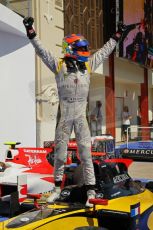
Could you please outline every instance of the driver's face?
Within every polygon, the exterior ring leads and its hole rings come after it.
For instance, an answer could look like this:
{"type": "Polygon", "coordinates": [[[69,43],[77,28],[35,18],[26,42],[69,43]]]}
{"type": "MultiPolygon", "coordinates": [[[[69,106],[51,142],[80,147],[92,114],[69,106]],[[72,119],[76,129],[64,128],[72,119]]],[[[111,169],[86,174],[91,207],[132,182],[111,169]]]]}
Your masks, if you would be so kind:
{"type": "Polygon", "coordinates": [[[78,47],[77,50],[80,51],[88,51],[88,49],[89,51],[88,46],[81,46],[83,47],[78,47]]]}

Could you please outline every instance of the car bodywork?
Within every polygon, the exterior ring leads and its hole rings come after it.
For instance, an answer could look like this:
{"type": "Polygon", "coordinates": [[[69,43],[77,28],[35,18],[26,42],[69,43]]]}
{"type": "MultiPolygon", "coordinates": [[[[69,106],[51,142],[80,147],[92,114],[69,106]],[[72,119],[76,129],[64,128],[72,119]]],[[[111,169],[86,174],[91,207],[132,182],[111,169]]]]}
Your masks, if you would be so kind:
{"type": "MultiPolygon", "coordinates": [[[[84,182],[81,178],[83,178],[82,171],[82,165],[80,164],[77,146],[75,140],[72,140],[68,146],[68,161],[65,167],[65,176],[63,182],[63,188],[61,192],[60,197],[55,203],[51,205],[44,202],[40,203],[36,201],[40,197],[36,194],[31,194],[30,198],[34,198],[34,202],[21,202],[18,206],[17,212],[13,213],[8,217],[9,219],[1,223],[0,224],[1,230],[12,229],[30,229],[66,229],[70,230],[75,229],[90,229],[92,226],[103,229],[112,229],[137,230],[135,229],[144,230],[153,229],[153,194],[149,186],[144,187],[140,182],[134,182],[128,173],[128,168],[132,161],[133,160],[118,158],[120,159],[112,158],[112,153],[108,156],[106,152],[98,152],[91,151],[93,160],[96,179],[96,198],[89,201],[94,205],[93,208],[86,208],[85,205],[87,197],[84,182]],[[15,216],[17,217],[10,218],[10,217],[15,216]]],[[[44,154],[47,158],[51,167],[53,167],[54,153],[54,142],[48,149],[48,152],[44,154]]],[[[29,161],[29,157],[27,157],[25,163],[29,161]]],[[[13,159],[17,161],[16,157],[17,153],[13,159]]],[[[37,163],[34,169],[37,169],[37,163]]],[[[33,159],[38,159],[37,157],[33,159]]]]}
{"type": "MultiPolygon", "coordinates": [[[[54,142],[46,142],[47,145],[42,148],[27,147],[23,147],[17,146],[21,143],[17,142],[9,142],[5,143],[8,147],[6,151],[5,157],[5,161],[0,163],[0,214],[2,217],[0,220],[3,220],[3,217],[8,216],[10,217],[16,215],[17,212],[21,203],[27,198],[27,194],[43,194],[45,200],[50,193],[54,187],[54,179],[53,175],[54,165],[54,149],[55,147],[54,142]]],[[[114,146],[112,144],[113,138],[109,136],[103,136],[101,137],[94,138],[94,142],[92,139],[92,144],[94,144],[94,150],[91,150],[92,157],[95,159],[105,159],[109,157],[112,153],[114,146]],[[105,151],[109,148],[106,146],[111,146],[108,153],[105,151]]],[[[68,144],[67,158],[66,167],[72,163],[78,163],[80,162],[78,150],[76,142],[73,138],[68,144]]],[[[80,179],[79,183],[82,181],[80,179]]]]}
{"type": "Polygon", "coordinates": [[[52,148],[43,148],[21,147],[16,147],[16,143],[6,143],[9,145],[9,149],[6,151],[5,162],[3,162],[4,167],[3,165],[1,168],[0,173],[0,185],[8,183],[8,184],[17,183],[17,176],[24,175],[28,176],[27,177],[27,185],[28,193],[41,193],[52,190],[54,186],[53,170],[53,166],[48,163],[47,156],[52,152],[52,148]]]}
{"type": "Polygon", "coordinates": [[[31,207],[31,204],[23,203],[22,202],[21,207],[29,207],[29,211],[25,212],[20,215],[8,220],[1,223],[1,230],[12,229],[28,230],[33,229],[66,229],[70,230],[75,229],[81,229],[80,226],[87,227],[84,229],[89,229],[93,226],[111,230],[117,229],[132,230],[146,230],[153,229],[153,223],[152,219],[153,213],[153,194],[151,190],[147,189],[139,182],[134,182],[128,173],[127,166],[131,164],[131,160],[127,160],[121,159],[117,162],[113,159],[102,160],[94,159],[93,160],[96,178],[96,198],[89,201],[93,204],[93,208],[86,208],[85,203],[87,198],[84,184],[79,186],[75,184],[77,177],[79,180],[82,169],[81,164],[76,164],[76,167],[70,164],[65,170],[65,175],[66,175],[64,187],[61,192],[60,197],[53,205],[45,204],[36,205],[31,207]]]}
{"type": "MultiPolygon", "coordinates": [[[[23,175],[27,175],[27,185],[28,193],[42,193],[47,192],[52,190],[54,186],[54,179],[53,175],[54,165],[54,146],[55,148],[54,142],[45,142],[44,147],[40,148],[30,147],[19,147],[20,142],[9,142],[5,143],[9,147],[5,154],[5,161],[0,163],[0,184],[7,183],[17,183],[17,176],[23,175]]],[[[91,154],[95,157],[99,158],[100,157],[104,159],[108,158],[113,156],[114,148],[114,140],[110,135],[106,136],[96,137],[91,141],[92,145],[91,154]]],[[[75,139],[72,139],[68,144],[67,160],[66,164],[69,164],[73,162],[79,162],[79,155],[77,145],[75,139]]]]}
{"type": "Polygon", "coordinates": [[[153,141],[148,141],[143,140],[145,141],[136,141],[124,143],[118,146],[116,146],[115,153],[116,151],[116,155],[117,155],[124,158],[129,158],[134,160],[137,161],[141,160],[146,161],[153,161],[153,141]]]}

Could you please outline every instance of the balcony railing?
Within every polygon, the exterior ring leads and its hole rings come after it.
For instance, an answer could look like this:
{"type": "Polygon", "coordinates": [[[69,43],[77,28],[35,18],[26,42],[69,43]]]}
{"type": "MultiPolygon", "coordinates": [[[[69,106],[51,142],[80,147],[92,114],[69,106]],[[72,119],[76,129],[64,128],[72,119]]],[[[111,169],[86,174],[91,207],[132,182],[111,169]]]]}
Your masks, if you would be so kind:
{"type": "Polygon", "coordinates": [[[150,126],[145,127],[141,126],[132,126],[127,129],[127,146],[129,142],[134,141],[153,141],[153,127],[152,125],[150,126]]]}

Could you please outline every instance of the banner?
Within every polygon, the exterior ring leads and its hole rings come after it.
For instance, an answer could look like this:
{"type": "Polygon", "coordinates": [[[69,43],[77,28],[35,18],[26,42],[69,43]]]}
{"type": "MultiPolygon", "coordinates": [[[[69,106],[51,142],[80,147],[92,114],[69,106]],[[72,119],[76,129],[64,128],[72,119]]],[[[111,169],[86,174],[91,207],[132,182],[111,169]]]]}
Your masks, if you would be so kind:
{"type": "Polygon", "coordinates": [[[123,38],[123,42],[121,43],[120,48],[119,56],[125,58],[132,61],[136,63],[147,67],[148,68],[153,68],[153,0],[134,0],[130,1],[128,0],[124,0],[123,3],[123,23],[127,25],[127,30],[125,33],[123,38]]]}

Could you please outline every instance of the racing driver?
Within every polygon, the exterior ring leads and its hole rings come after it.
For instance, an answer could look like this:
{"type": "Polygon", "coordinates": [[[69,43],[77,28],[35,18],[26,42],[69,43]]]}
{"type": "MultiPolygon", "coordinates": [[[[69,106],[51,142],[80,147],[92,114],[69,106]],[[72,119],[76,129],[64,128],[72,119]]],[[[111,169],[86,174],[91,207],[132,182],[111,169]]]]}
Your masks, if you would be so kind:
{"type": "Polygon", "coordinates": [[[57,85],[59,99],[60,111],[61,115],[55,132],[55,153],[54,168],[55,190],[49,197],[47,201],[51,203],[55,201],[59,196],[61,189],[61,185],[64,172],[64,163],[66,162],[67,154],[67,145],[73,128],[79,151],[80,158],[83,169],[83,175],[87,193],[87,199],[86,206],[90,207],[92,206],[89,202],[90,199],[95,197],[95,178],[93,165],[91,155],[91,138],[86,116],[87,97],[88,97],[90,81],[90,72],[94,72],[101,63],[111,54],[122,35],[126,27],[122,24],[118,25],[118,30],[102,48],[92,55],[90,55],[89,42],[80,34],[71,34],[64,37],[62,46],[64,55],[63,59],[58,59],[50,52],[43,47],[33,27],[34,18],[30,17],[26,17],[23,21],[26,29],[27,35],[35,49],[36,53],[53,73],[54,73],[57,85]]]}

